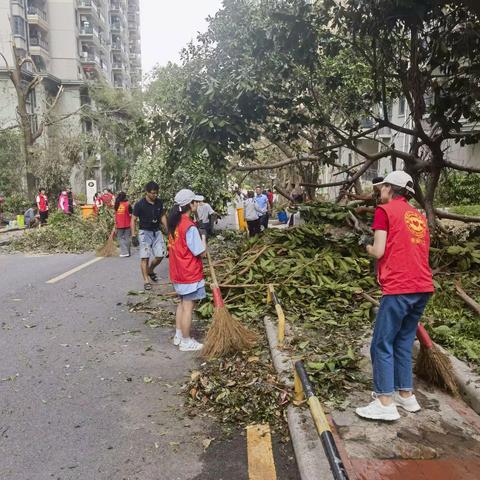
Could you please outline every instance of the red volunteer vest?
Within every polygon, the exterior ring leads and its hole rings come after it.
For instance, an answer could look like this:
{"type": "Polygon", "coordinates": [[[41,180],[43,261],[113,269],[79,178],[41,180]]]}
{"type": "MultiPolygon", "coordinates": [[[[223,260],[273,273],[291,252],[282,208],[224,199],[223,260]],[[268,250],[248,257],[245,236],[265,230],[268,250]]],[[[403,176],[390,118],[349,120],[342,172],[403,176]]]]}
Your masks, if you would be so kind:
{"type": "Polygon", "coordinates": [[[389,227],[384,256],[378,261],[378,280],[384,295],[434,292],[431,270],[429,264],[430,237],[426,218],[414,208],[403,198],[397,198],[384,205],[379,205],[387,214],[389,227]]]}
{"type": "Polygon", "coordinates": [[[40,194],[39,194],[36,199],[36,201],[38,208],[40,212],[44,212],[48,210],[48,199],[46,195],[40,194]]]}
{"type": "Polygon", "coordinates": [[[188,229],[196,224],[190,218],[188,214],[183,214],[180,222],[173,235],[169,235],[169,266],[170,280],[174,283],[186,284],[199,282],[204,278],[203,271],[203,264],[201,258],[194,256],[188,247],[186,239],[186,234],[188,229]]]}
{"type": "Polygon", "coordinates": [[[129,212],[129,205],[128,201],[123,201],[125,202],[120,202],[119,206],[115,213],[115,224],[116,228],[130,228],[131,216],[129,212]]]}

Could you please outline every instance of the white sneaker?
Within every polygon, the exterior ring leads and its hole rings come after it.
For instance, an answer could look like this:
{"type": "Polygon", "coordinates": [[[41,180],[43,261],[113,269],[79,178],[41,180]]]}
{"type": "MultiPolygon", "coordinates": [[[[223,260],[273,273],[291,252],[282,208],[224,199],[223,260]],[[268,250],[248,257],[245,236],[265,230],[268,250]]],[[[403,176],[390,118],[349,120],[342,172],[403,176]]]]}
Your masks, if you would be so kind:
{"type": "Polygon", "coordinates": [[[173,345],[175,346],[179,346],[182,340],[182,338],[176,335],[173,338],[173,345]]]}
{"type": "Polygon", "coordinates": [[[130,257],[130,254],[121,254],[118,256],[122,258],[126,257],[130,257]]]}
{"type": "Polygon", "coordinates": [[[416,399],[414,394],[406,398],[402,397],[398,392],[395,392],[394,397],[394,401],[397,406],[402,408],[407,411],[413,413],[420,411],[421,407],[416,399]]]}
{"type": "Polygon", "coordinates": [[[198,351],[202,349],[203,348],[203,344],[199,343],[199,342],[192,338],[190,338],[186,340],[182,339],[179,346],[179,350],[182,351],[198,351]]]}
{"type": "Polygon", "coordinates": [[[379,399],[373,396],[374,400],[370,404],[365,407],[360,407],[355,410],[356,414],[361,417],[364,418],[376,420],[391,421],[398,420],[400,416],[396,407],[395,403],[385,406],[381,403],[379,399]]]}

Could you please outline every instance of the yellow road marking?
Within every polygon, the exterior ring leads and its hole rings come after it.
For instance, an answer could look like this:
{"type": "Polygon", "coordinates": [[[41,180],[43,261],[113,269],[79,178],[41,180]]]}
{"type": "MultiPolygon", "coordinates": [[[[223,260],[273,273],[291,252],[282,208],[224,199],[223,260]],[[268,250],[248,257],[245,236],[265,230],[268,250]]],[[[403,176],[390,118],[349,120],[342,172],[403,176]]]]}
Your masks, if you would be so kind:
{"type": "Polygon", "coordinates": [[[79,271],[103,259],[105,257],[97,257],[68,271],[47,281],[46,283],[49,284],[53,284],[58,282],[79,271]]]}
{"type": "Polygon", "coordinates": [[[247,426],[247,440],[248,462],[249,480],[276,480],[276,473],[273,455],[270,430],[269,425],[258,425],[247,426]]]}

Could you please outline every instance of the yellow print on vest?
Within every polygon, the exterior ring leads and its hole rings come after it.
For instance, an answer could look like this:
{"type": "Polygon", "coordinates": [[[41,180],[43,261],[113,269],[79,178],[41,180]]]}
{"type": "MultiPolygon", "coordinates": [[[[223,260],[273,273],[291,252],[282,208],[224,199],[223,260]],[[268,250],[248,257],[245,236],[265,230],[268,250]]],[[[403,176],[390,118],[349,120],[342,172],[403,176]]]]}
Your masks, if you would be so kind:
{"type": "Polygon", "coordinates": [[[404,218],[407,227],[412,236],[411,241],[416,244],[420,244],[424,243],[426,234],[427,228],[426,222],[424,218],[419,212],[413,211],[406,211],[404,218]]]}

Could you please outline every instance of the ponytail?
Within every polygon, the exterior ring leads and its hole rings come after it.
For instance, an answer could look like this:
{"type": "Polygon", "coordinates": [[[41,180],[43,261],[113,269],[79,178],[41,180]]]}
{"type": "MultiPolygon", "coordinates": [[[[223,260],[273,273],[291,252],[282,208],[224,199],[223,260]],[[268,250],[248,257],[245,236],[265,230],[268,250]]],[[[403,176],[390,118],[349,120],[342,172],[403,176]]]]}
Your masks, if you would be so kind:
{"type": "Polygon", "coordinates": [[[188,212],[192,209],[190,203],[182,207],[175,203],[170,209],[168,213],[167,223],[168,229],[168,235],[174,238],[175,231],[179,224],[183,214],[188,212]]]}

